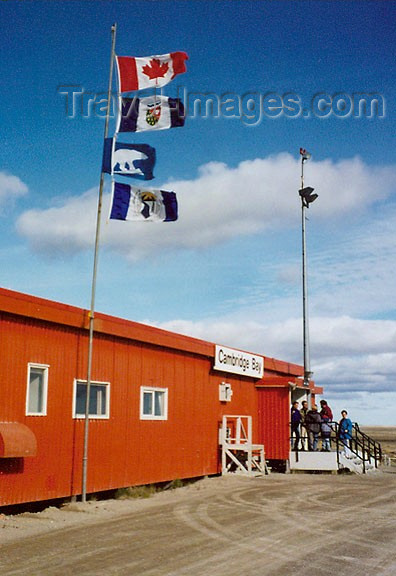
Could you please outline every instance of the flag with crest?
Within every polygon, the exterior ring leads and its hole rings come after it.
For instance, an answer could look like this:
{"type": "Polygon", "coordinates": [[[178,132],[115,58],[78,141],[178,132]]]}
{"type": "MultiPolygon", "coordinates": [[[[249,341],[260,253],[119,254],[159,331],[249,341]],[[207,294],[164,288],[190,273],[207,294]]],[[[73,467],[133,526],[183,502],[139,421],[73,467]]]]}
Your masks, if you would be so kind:
{"type": "Polygon", "coordinates": [[[152,130],[160,130],[184,126],[185,120],[184,107],[182,101],[177,98],[170,98],[163,96],[150,96],[143,98],[121,98],[120,103],[118,119],[117,132],[136,132],[152,130]]]}
{"type": "Polygon", "coordinates": [[[178,207],[176,195],[173,191],[169,191],[149,189],[145,189],[117,182],[113,182],[112,191],[112,197],[110,213],[110,219],[140,221],[160,221],[169,222],[178,220],[178,207]]]}

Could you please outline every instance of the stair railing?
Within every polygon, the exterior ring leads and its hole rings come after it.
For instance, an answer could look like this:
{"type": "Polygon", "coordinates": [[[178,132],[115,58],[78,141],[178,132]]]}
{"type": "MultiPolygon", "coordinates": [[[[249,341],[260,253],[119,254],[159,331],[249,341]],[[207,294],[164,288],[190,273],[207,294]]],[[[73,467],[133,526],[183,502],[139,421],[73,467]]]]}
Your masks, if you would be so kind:
{"type": "MultiPolygon", "coordinates": [[[[352,437],[349,441],[347,446],[352,454],[353,454],[361,461],[364,473],[366,472],[367,464],[373,462],[376,469],[382,463],[384,457],[380,443],[375,440],[362,431],[357,423],[353,423],[352,428],[352,437]]],[[[340,461],[339,454],[346,446],[339,436],[339,423],[335,421],[328,423],[332,429],[331,438],[331,443],[335,447],[337,455],[337,464],[340,468],[340,461]]],[[[307,439],[302,431],[298,443],[292,432],[290,432],[290,440],[291,448],[296,454],[296,461],[298,461],[299,451],[304,448],[304,444],[307,439]]]]}
{"type": "MultiPolygon", "coordinates": [[[[366,471],[367,463],[374,461],[375,468],[377,469],[383,458],[382,449],[380,443],[376,441],[365,433],[361,431],[357,423],[353,423],[352,432],[352,437],[349,441],[348,446],[349,450],[362,462],[363,472],[364,474],[366,471]]],[[[331,426],[334,433],[334,440],[336,444],[337,456],[337,461],[339,466],[339,453],[345,445],[339,436],[339,424],[336,422],[332,422],[331,426]]]]}

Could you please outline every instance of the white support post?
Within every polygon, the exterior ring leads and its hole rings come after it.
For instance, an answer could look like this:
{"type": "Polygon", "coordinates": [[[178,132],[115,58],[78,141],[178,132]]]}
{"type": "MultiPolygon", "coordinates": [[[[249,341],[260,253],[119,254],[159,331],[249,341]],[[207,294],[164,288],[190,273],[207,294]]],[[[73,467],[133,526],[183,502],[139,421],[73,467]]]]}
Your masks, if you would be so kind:
{"type": "Polygon", "coordinates": [[[252,444],[252,416],[237,416],[223,415],[222,428],[219,441],[222,446],[222,474],[228,473],[232,465],[236,467],[235,471],[252,476],[253,472],[268,473],[265,461],[264,445],[252,444]],[[233,437],[227,437],[226,431],[229,427],[234,429],[235,433],[233,437]]]}

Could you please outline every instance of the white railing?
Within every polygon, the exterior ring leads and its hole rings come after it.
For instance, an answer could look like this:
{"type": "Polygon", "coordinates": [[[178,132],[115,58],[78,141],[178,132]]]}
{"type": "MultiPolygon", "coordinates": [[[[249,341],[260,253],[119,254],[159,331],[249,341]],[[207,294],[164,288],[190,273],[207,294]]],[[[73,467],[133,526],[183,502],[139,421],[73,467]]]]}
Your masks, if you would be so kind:
{"type": "Polygon", "coordinates": [[[268,470],[265,459],[264,444],[252,444],[252,417],[241,415],[224,415],[222,421],[219,438],[219,442],[222,447],[222,475],[231,472],[236,472],[250,475],[257,472],[267,474],[268,470]]]}

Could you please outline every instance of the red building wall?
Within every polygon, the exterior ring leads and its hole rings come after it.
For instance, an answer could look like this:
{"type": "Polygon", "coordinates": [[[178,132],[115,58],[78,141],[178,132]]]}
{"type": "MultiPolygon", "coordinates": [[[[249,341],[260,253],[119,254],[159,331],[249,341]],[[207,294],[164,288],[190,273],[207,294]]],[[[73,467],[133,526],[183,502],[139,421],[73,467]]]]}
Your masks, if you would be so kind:
{"type": "MultiPolygon", "coordinates": [[[[213,370],[214,344],[97,313],[95,320],[95,332],[93,352],[92,381],[110,382],[110,419],[90,419],[89,438],[87,492],[96,492],[128,486],[220,473],[218,431],[223,415],[251,415],[253,419],[253,443],[265,439],[267,458],[287,458],[284,442],[278,447],[279,431],[288,426],[289,414],[288,388],[276,390],[255,389],[258,380],[213,370]],[[140,389],[141,385],[168,389],[168,420],[140,420],[140,389]],[[231,384],[233,393],[231,402],[219,402],[219,386],[224,380],[231,384]]],[[[0,289],[0,422],[26,424],[38,442],[36,456],[21,458],[0,457],[0,506],[17,503],[66,497],[81,493],[84,426],[84,418],[74,419],[72,413],[74,379],[87,380],[88,311],[0,289]],[[26,416],[27,373],[29,363],[49,365],[47,414],[43,416],[26,416]]],[[[266,373],[292,377],[301,372],[301,367],[271,359],[265,359],[266,373]]]]}
{"type": "Polygon", "coordinates": [[[266,459],[285,460],[289,459],[289,435],[290,405],[289,396],[290,398],[289,386],[278,386],[262,387],[258,388],[258,407],[259,429],[259,443],[264,444],[265,448],[266,459]]]}
{"type": "MultiPolygon", "coordinates": [[[[110,382],[110,418],[102,420],[90,419],[87,492],[92,492],[128,486],[217,473],[219,469],[218,452],[218,429],[223,413],[254,414],[258,411],[254,380],[228,374],[225,379],[233,385],[232,403],[219,403],[219,385],[225,378],[224,374],[212,370],[214,348],[212,344],[166,333],[158,330],[98,315],[98,330],[95,334],[93,354],[92,381],[110,382]],[[168,388],[168,419],[164,421],[140,420],[140,385],[168,388]],[[157,345],[133,340],[136,331],[147,340],[157,341],[157,345]],[[161,338],[171,348],[160,345],[161,338]]],[[[84,314],[73,309],[58,310],[57,305],[34,299],[37,305],[32,307],[27,296],[26,301],[14,303],[16,313],[0,312],[2,343],[0,353],[0,386],[1,394],[0,421],[26,423],[37,439],[37,455],[29,458],[0,458],[0,505],[69,496],[81,493],[81,474],[83,450],[84,420],[72,418],[74,378],[86,380],[88,338],[84,314]],[[25,415],[28,362],[49,365],[47,416],[29,416],[25,415]],[[53,315],[56,322],[49,321],[53,315]]],[[[12,295],[8,294],[7,303],[2,306],[10,311],[12,295]]]]}

